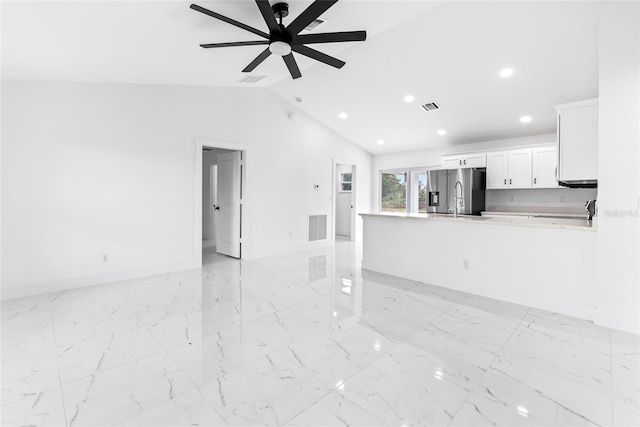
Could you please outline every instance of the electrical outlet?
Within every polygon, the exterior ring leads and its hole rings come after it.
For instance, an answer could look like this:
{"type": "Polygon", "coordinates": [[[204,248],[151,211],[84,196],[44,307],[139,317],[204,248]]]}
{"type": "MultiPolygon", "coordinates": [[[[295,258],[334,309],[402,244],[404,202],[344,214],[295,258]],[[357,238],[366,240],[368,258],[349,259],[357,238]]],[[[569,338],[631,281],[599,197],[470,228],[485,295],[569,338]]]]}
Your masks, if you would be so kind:
{"type": "Polygon", "coordinates": [[[463,261],[463,269],[468,269],[470,268],[470,264],[469,260],[465,259],[463,261]]]}
{"type": "Polygon", "coordinates": [[[109,254],[103,254],[102,257],[102,263],[108,263],[109,261],[109,254]]]}
{"type": "Polygon", "coordinates": [[[561,203],[565,203],[565,196],[560,196],[560,201],[561,203]]]}

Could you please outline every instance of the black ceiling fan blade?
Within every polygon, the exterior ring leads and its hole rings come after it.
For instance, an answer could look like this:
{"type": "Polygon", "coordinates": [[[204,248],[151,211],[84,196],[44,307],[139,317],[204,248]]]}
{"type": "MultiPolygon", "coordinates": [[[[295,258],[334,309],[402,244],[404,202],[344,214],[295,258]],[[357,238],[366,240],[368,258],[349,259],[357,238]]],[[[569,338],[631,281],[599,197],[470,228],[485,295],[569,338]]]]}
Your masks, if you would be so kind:
{"type": "Polygon", "coordinates": [[[283,59],[293,79],[296,79],[301,77],[301,73],[298,66],[292,53],[287,54],[289,55],[283,56],[283,59]]]}
{"type": "Polygon", "coordinates": [[[308,44],[321,43],[344,42],[357,42],[366,40],[366,31],[350,31],[344,32],[323,33],[299,35],[295,37],[294,44],[308,44]]]}
{"type": "Polygon", "coordinates": [[[203,44],[199,45],[204,48],[215,48],[224,47],[245,46],[262,45],[269,44],[269,40],[260,40],[258,41],[251,41],[233,42],[217,43],[203,44]]]}
{"type": "Polygon", "coordinates": [[[273,11],[268,0],[255,0],[258,7],[271,33],[275,32],[280,33],[280,28],[277,22],[273,11]]]}
{"type": "Polygon", "coordinates": [[[269,38],[269,34],[252,27],[219,14],[210,10],[204,8],[195,4],[191,4],[190,8],[197,11],[215,18],[245,30],[253,33],[267,39],[269,38]]]}
{"type": "Polygon", "coordinates": [[[336,68],[342,68],[345,64],[345,62],[333,57],[303,45],[292,45],[292,50],[296,52],[336,68]]]}
{"type": "Polygon", "coordinates": [[[296,35],[327,10],[339,0],[315,0],[312,4],[289,24],[286,28],[292,35],[296,35]]]}
{"type": "Polygon", "coordinates": [[[271,51],[267,48],[257,57],[246,67],[241,71],[244,72],[251,72],[268,57],[271,55],[271,51]]]}

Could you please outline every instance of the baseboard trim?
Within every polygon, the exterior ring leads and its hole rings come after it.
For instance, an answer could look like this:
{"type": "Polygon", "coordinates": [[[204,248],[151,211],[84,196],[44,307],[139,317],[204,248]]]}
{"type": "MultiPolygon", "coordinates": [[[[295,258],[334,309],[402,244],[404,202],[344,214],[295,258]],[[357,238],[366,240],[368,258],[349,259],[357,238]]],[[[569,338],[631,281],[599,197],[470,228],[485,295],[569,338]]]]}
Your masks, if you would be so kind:
{"type": "Polygon", "coordinates": [[[200,268],[194,261],[148,267],[132,270],[66,279],[22,285],[3,287],[0,292],[0,299],[2,301],[60,291],[74,289],[108,283],[167,273],[176,271],[200,268]]]}
{"type": "Polygon", "coordinates": [[[394,276],[432,285],[455,290],[499,300],[545,310],[595,322],[595,314],[593,305],[563,300],[539,294],[517,290],[504,289],[504,287],[484,288],[475,285],[471,287],[458,286],[450,283],[437,283],[426,279],[423,272],[395,268],[392,264],[373,263],[363,260],[362,265],[362,269],[394,276]]]}
{"type": "Polygon", "coordinates": [[[602,309],[596,309],[595,316],[595,324],[597,325],[632,333],[640,334],[640,317],[624,313],[614,312],[602,309]]]}

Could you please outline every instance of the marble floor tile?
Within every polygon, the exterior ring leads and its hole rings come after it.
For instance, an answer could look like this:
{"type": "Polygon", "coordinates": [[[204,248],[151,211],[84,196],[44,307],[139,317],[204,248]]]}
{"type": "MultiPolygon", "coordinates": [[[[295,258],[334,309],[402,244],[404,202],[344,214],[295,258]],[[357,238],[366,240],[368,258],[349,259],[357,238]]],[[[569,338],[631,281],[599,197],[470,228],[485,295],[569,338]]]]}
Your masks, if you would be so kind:
{"type": "Polygon", "coordinates": [[[633,358],[625,352],[622,356],[614,357],[612,363],[613,385],[612,389],[613,397],[613,417],[614,425],[627,426],[640,425],[640,355],[633,358]]]}
{"type": "Polygon", "coordinates": [[[610,357],[596,351],[590,351],[523,329],[518,329],[491,366],[490,372],[500,374],[526,387],[534,389],[541,395],[597,425],[610,425],[612,421],[612,378],[610,357]]]}
{"type": "Polygon", "coordinates": [[[144,325],[165,349],[171,348],[184,343],[192,342],[225,329],[238,325],[242,320],[236,317],[228,318],[222,316],[210,310],[203,309],[201,312],[191,315],[185,314],[156,321],[144,325]]]}
{"type": "Polygon", "coordinates": [[[351,401],[337,391],[333,391],[305,410],[285,425],[287,426],[306,427],[327,426],[325,427],[342,426],[358,426],[365,427],[386,426],[386,424],[351,401]]]}
{"type": "Polygon", "coordinates": [[[621,331],[611,330],[611,351],[613,357],[635,361],[640,357],[640,337],[639,335],[621,331]]]}
{"type": "Polygon", "coordinates": [[[206,336],[201,339],[188,342],[167,350],[167,352],[194,384],[198,386],[215,380],[221,375],[230,373],[255,360],[273,351],[263,343],[244,331],[239,327],[231,327],[206,336]]]}
{"type": "Polygon", "coordinates": [[[537,309],[531,309],[522,320],[522,327],[549,337],[559,341],[565,342],[589,350],[597,351],[607,355],[611,355],[611,344],[610,329],[594,325],[593,322],[574,318],[560,314],[537,309]]]}
{"type": "Polygon", "coordinates": [[[462,408],[456,415],[449,427],[484,426],[591,426],[596,424],[586,418],[539,393],[535,389],[525,386],[506,377],[490,373],[481,378],[462,408]]]}
{"type": "MultiPolygon", "coordinates": [[[[322,321],[308,316],[301,311],[294,308],[289,308],[273,313],[242,324],[243,329],[272,348],[277,349],[293,342],[297,341],[326,327],[326,321],[322,321]]],[[[328,320],[332,314],[329,311],[326,315],[328,320]]]]}
{"type": "Polygon", "coordinates": [[[105,334],[90,338],[60,347],[57,350],[62,384],[66,384],[133,361],[163,350],[157,340],[143,326],[134,329],[114,331],[110,334],[105,334]]]}
{"type": "Polygon", "coordinates": [[[162,352],[96,374],[78,381],[62,386],[63,397],[69,426],[102,425],[111,425],[120,423],[144,411],[169,401],[195,388],[169,356],[162,352]]]}
{"type": "Polygon", "coordinates": [[[493,315],[482,310],[462,305],[456,305],[430,322],[432,326],[442,333],[471,346],[477,347],[497,354],[513,333],[517,325],[517,323],[499,316],[493,315]]]}
{"type": "Polygon", "coordinates": [[[224,426],[225,422],[215,411],[212,407],[204,398],[198,390],[192,390],[186,393],[139,414],[117,425],[126,426],[132,427],[141,426],[224,426]]]}
{"type": "Polygon", "coordinates": [[[115,331],[133,329],[142,325],[141,321],[125,302],[104,302],[104,304],[97,304],[90,306],[84,306],[63,311],[53,314],[53,327],[55,332],[56,342],[57,346],[63,346],[102,335],[108,335],[115,331]]]}
{"type": "Polygon", "coordinates": [[[377,360],[340,386],[337,390],[350,400],[388,425],[408,425],[415,426],[448,425],[471,393],[460,381],[453,382],[446,376],[438,375],[438,368],[429,360],[416,360],[410,355],[396,352],[397,348],[377,360]]]}
{"type": "Polygon", "coordinates": [[[320,331],[288,345],[277,352],[296,365],[331,387],[335,387],[363,369],[363,368],[389,351],[396,343],[378,333],[360,325],[351,319],[347,319],[335,325],[329,329],[320,331]]]}
{"type": "Polygon", "coordinates": [[[458,305],[476,310],[476,313],[485,313],[491,317],[496,316],[519,323],[528,312],[529,311],[529,307],[521,305],[475,295],[469,295],[459,302],[458,305]]]}
{"type": "Polygon", "coordinates": [[[0,337],[2,352],[2,361],[14,359],[34,353],[55,348],[55,343],[54,330],[52,324],[51,313],[48,307],[41,308],[37,302],[32,307],[24,310],[10,310],[2,312],[2,323],[0,331],[0,337]]]}
{"type": "Polygon", "coordinates": [[[2,302],[0,307],[2,356],[0,409],[3,425],[84,426],[113,425],[240,425],[294,425],[416,426],[425,425],[640,426],[640,336],[595,326],[591,322],[430,285],[361,270],[362,246],[338,239],[332,246],[250,260],[238,260],[215,253],[215,247],[203,251],[203,267],[2,302]]]}
{"type": "Polygon", "coordinates": [[[0,409],[2,426],[62,426],[66,425],[65,415],[62,400],[61,389],[57,387],[46,391],[35,393],[16,401],[10,403],[4,404],[4,399],[0,409]]]}
{"type": "Polygon", "coordinates": [[[58,366],[55,349],[42,352],[30,354],[30,355],[0,363],[0,371],[2,375],[1,383],[2,387],[1,399],[2,405],[26,398],[60,386],[60,379],[58,366]]]}
{"type": "Polygon", "coordinates": [[[322,397],[330,392],[330,388],[278,354],[272,354],[263,357],[230,374],[221,376],[216,380],[200,387],[201,392],[228,425],[241,426],[254,425],[283,425],[322,397]]]}

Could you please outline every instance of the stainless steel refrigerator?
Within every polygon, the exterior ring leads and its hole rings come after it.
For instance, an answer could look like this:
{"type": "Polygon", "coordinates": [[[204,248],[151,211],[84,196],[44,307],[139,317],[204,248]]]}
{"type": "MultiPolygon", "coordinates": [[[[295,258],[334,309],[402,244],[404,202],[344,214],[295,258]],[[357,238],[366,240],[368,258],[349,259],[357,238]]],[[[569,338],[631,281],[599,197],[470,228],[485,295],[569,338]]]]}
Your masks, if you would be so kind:
{"type": "Polygon", "coordinates": [[[456,195],[458,198],[458,214],[479,215],[485,208],[486,172],[484,168],[466,168],[462,169],[442,170],[427,171],[427,213],[453,213],[456,205],[456,195]]]}

